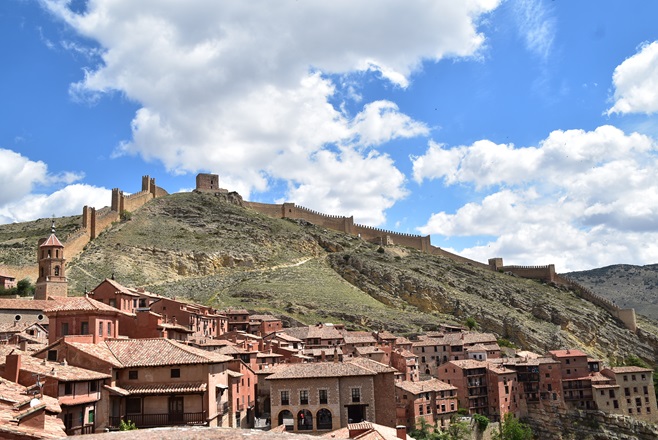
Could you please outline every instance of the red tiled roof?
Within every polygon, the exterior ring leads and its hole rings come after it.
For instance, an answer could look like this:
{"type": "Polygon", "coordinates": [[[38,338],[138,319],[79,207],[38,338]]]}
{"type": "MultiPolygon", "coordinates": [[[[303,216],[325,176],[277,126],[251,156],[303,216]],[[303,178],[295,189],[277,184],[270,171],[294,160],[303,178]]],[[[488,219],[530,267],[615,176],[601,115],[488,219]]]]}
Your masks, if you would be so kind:
{"type": "Polygon", "coordinates": [[[63,247],[62,243],[60,241],[53,232],[40,246],[40,247],[44,247],[53,246],[63,247]]]}
{"type": "Polygon", "coordinates": [[[157,394],[189,393],[198,393],[206,391],[207,387],[207,383],[203,382],[196,382],[192,383],[178,383],[156,384],[150,384],[127,385],[123,387],[130,395],[157,394]]]}
{"type": "Polygon", "coordinates": [[[377,375],[374,371],[349,363],[319,362],[320,363],[310,363],[288,364],[283,365],[279,368],[273,369],[274,373],[267,378],[268,380],[289,379],[305,379],[335,377],[366,376],[373,376],[377,375]]]}
{"type": "Polygon", "coordinates": [[[641,367],[635,366],[622,366],[620,367],[612,367],[608,369],[612,371],[612,372],[617,373],[636,373],[651,372],[652,370],[648,368],[641,367]]]}
{"type": "MultiPolygon", "coordinates": [[[[57,380],[63,382],[97,380],[110,378],[110,375],[57,362],[53,362],[23,354],[21,357],[21,370],[40,375],[44,377],[57,380]]],[[[2,366],[5,364],[5,359],[1,359],[2,366]]],[[[20,353],[17,349],[15,352],[20,353]]]]}
{"type": "Polygon", "coordinates": [[[438,391],[456,390],[457,387],[446,383],[438,379],[433,378],[429,380],[413,382],[409,381],[405,381],[399,382],[395,384],[397,387],[402,389],[415,395],[425,392],[438,391]]]}
{"type": "Polygon", "coordinates": [[[78,297],[69,301],[57,304],[50,308],[44,310],[44,313],[48,313],[70,311],[84,311],[105,312],[120,313],[125,314],[125,313],[114,307],[108,305],[101,302],[85,296],[86,297],[78,297]]]}
{"type": "Polygon", "coordinates": [[[570,349],[566,350],[556,350],[550,351],[548,352],[558,358],[569,357],[575,357],[588,356],[585,353],[577,349],[570,349]]]}
{"type": "Polygon", "coordinates": [[[74,299],[73,297],[58,297],[53,299],[43,300],[15,299],[0,299],[0,310],[21,310],[42,311],[55,305],[64,302],[74,299]]]}
{"type": "Polygon", "coordinates": [[[185,345],[169,339],[161,338],[151,339],[116,339],[103,341],[109,349],[124,367],[175,365],[190,364],[218,363],[231,361],[231,357],[185,345]]]}
{"type": "Polygon", "coordinates": [[[100,400],[100,395],[96,394],[92,394],[90,395],[64,396],[59,397],[59,401],[60,405],[69,406],[75,406],[95,402],[100,400]]]}

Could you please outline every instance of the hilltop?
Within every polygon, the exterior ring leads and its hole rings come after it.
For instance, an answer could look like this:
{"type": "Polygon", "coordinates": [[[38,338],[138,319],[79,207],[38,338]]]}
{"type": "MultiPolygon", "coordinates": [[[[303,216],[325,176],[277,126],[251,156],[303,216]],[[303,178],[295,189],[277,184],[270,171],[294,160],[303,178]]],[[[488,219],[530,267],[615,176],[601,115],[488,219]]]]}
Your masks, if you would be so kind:
{"type": "MultiPolygon", "coordinates": [[[[239,197],[232,194],[202,194],[194,192],[168,195],[154,199],[102,232],[75,257],[67,256],[71,294],[81,294],[112,274],[122,285],[143,287],[160,294],[185,298],[220,308],[237,306],[256,311],[271,311],[289,323],[342,322],[355,329],[387,329],[396,333],[409,335],[437,328],[441,322],[460,323],[473,316],[483,331],[493,332],[521,347],[538,351],[577,346],[593,355],[614,362],[633,354],[653,362],[658,345],[658,327],[654,322],[640,317],[637,335],[626,329],[606,311],[562,288],[489,270],[479,266],[405,247],[375,245],[354,236],[319,227],[302,220],[274,219],[244,207],[239,197]]],[[[0,226],[0,264],[35,265],[36,237],[48,231],[39,222],[0,226]],[[13,231],[24,231],[20,239],[12,238],[13,231]]],[[[57,225],[71,224],[73,229],[78,218],[57,219],[57,225]]]]}

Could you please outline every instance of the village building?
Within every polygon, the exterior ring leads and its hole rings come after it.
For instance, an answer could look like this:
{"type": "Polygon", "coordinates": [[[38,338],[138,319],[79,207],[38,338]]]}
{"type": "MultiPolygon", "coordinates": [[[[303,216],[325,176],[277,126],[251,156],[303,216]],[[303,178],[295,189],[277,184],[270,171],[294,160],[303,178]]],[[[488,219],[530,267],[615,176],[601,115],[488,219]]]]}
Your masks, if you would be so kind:
{"type": "Polygon", "coordinates": [[[593,384],[592,387],[598,409],[607,412],[628,415],[655,424],[658,420],[658,409],[656,405],[656,397],[653,385],[653,371],[647,368],[632,366],[603,368],[600,374],[610,382],[593,384]]]}
{"type": "Polygon", "coordinates": [[[249,312],[245,309],[227,309],[219,313],[226,316],[228,321],[227,326],[227,331],[230,332],[235,331],[239,331],[248,332],[250,323],[249,312]]]}
{"type": "Polygon", "coordinates": [[[587,355],[579,350],[573,349],[549,351],[549,354],[556,360],[560,362],[560,368],[562,380],[562,395],[567,408],[572,409],[597,409],[593,398],[592,381],[590,375],[590,363],[587,355]]]}
{"type": "Polygon", "coordinates": [[[458,412],[457,387],[448,384],[437,379],[428,379],[430,380],[413,382],[405,381],[396,383],[397,424],[406,426],[410,430],[415,429],[420,423],[422,418],[429,425],[439,427],[443,429],[448,427],[452,418],[458,412]]]}
{"type": "Polygon", "coordinates": [[[282,330],[281,332],[298,339],[301,340],[306,349],[325,348],[343,347],[344,343],[343,333],[340,331],[344,329],[343,326],[331,324],[318,324],[308,326],[288,328],[282,330]]]}
{"type": "Polygon", "coordinates": [[[109,339],[95,344],[78,342],[75,336],[62,338],[34,355],[60,362],[66,359],[69,364],[111,374],[110,384],[104,387],[103,406],[97,415],[98,420],[96,429],[118,428],[121,422],[130,420],[138,427],[149,427],[184,424],[218,426],[231,426],[231,404],[228,400],[228,363],[232,358],[223,355],[198,349],[167,339],[109,339]]]}
{"type": "Polygon", "coordinates": [[[289,431],[329,431],[344,427],[351,423],[369,421],[395,427],[394,369],[382,364],[366,359],[354,359],[348,362],[333,362],[294,364],[279,367],[265,379],[269,383],[271,404],[271,418],[272,428],[284,424],[289,431]]]}
{"type": "Polygon", "coordinates": [[[14,288],[17,286],[16,282],[16,278],[11,276],[5,275],[0,274],[0,290],[4,289],[7,290],[14,288]]]}
{"type": "Polygon", "coordinates": [[[61,409],[57,399],[40,393],[39,389],[31,390],[13,380],[14,378],[0,381],[0,438],[9,440],[36,439],[60,439],[67,435],[63,422],[59,416],[61,409]]]}
{"type": "Polygon", "coordinates": [[[249,315],[249,333],[262,337],[263,337],[272,333],[280,331],[283,329],[283,325],[282,320],[272,315],[260,314],[249,315]]]}
{"type": "Polygon", "coordinates": [[[420,378],[418,368],[418,359],[416,355],[407,349],[403,348],[397,348],[391,353],[390,360],[390,365],[401,373],[400,380],[409,381],[418,381],[420,378]]]}
{"type": "Polygon", "coordinates": [[[96,424],[97,405],[101,399],[101,390],[106,380],[110,379],[111,375],[68,365],[65,360],[61,362],[50,362],[45,359],[38,359],[18,350],[11,350],[6,356],[4,364],[0,366],[4,378],[20,384],[44,395],[56,398],[61,408],[59,416],[63,421],[67,435],[88,434],[95,432],[96,424]]]}
{"type": "Polygon", "coordinates": [[[341,439],[346,440],[350,439],[369,440],[413,440],[413,437],[409,436],[404,425],[397,426],[394,428],[370,422],[362,422],[360,423],[347,424],[347,427],[341,428],[321,435],[322,438],[341,439]]]}
{"type": "Polygon", "coordinates": [[[72,298],[68,301],[56,304],[44,311],[49,320],[49,342],[52,343],[64,336],[75,335],[85,338],[91,343],[96,343],[119,336],[119,315],[126,315],[118,309],[86,297],[72,298]]]}

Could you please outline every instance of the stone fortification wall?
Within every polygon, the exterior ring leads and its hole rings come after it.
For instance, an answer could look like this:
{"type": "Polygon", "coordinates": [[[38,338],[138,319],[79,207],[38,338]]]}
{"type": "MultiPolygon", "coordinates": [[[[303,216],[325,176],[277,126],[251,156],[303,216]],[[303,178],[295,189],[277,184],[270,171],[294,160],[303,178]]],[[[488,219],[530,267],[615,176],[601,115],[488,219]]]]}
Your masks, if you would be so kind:
{"type": "Polygon", "coordinates": [[[414,248],[426,252],[431,253],[430,236],[423,236],[411,234],[400,233],[363,225],[355,224],[353,217],[349,217],[324,214],[304,207],[298,206],[293,203],[275,204],[269,204],[254,202],[244,202],[244,205],[260,213],[276,218],[302,219],[321,227],[359,236],[364,240],[384,245],[394,244],[414,248]]]}
{"type": "Polygon", "coordinates": [[[566,287],[573,290],[578,296],[603,308],[623,323],[625,327],[634,332],[637,332],[637,325],[635,311],[634,309],[622,309],[608,299],[598,295],[589,289],[573,280],[563,276],[558,275],[553,264],[542,266],[504,266],[502,258],[490,258],[488,267],[495,271],[510,273],[523,278],[536,279],[566,287]]]}
{"type": "Polygon", "coordinates": [[[623,322],[626,327],[633,332],[637,332],[637,324],[635,310],[631,308],[629,309],[622,309],[613,302],[608,299],[598,295],[589,289],[573,280],[563,276],[556,275],[554,281],[558,284],[571,288],[582,298],[587,300],[605,309],[609,312],[616,318],[623,322]]]}
{"type": "Polygon", "coordinates": [[[433,255],[437,255],[445,257],[455,261],[485,269],[487,269],[490,267],[488,265],[475,261],[444,250],[438,247],[432,246],[430,252],[433,255]]]}
{"type": "Polygon", "coordinates": [[[131,195],[124,195],[120,189],[116,188],[112,189],[111,202],[111,206],[107,206],[98,210],[94,207],[84,206],[82,216],[82,223],[81,227],[71,233],[64,239],[63,243],[66,247],[69,258],[79,254],[89,242],[95,238],[103,231],[108,228],[115,222],[119,221],[123,213],[127,211],[133,211],[139,208],[152,199],[158,197],[169,194],[167,191],[155,185],[155,179],[148,176],[142,176],[142,191],[131,195]]]}
{"type": "Polygon", "coordinates": [[[284,218],[283,205],[281,204],[269,204],[254,202],[245,201],[244,206],[252,209],[260,213],[268,216],[274,218],[284,218]]]}

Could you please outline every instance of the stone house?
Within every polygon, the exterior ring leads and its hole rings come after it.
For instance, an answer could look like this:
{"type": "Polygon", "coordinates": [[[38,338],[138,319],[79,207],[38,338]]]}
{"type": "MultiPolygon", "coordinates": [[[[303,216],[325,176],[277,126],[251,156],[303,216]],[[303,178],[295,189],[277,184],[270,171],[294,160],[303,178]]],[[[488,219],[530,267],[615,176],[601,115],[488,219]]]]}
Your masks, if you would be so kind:
{"type": "MultiPolygon", "coordinates": [[[[596,409],[593,396],[592,383],[590,375],[590,363],[587,355],[580,350],[572,349],[565,350],[556,350],[548,352],[552,358],[560,362],[560,368],[562,379],[562,395],[567,408],[572,409],[596,409]]],[[[592,365],[596,365],[595,361],[592,365]]]]}
{"type": "Polygon", "coordinates": [[[415,428],[420,424],[420,419],[424,419],[428,425],[438,426],[443,429],[448,427],[452,416],[456,415],[458,410],[457,393],[457,387],[448,384],[437,379],[413,382],[405,381],[396,383],[397,424],[406,426],[410,430],[415,428]]]}
{"type": "Polygon", "coordinates": [[[344,327],[331,324],[319,324],[307,326],[282,329],[282,333],[292,336],[302,341],[305,349],[324,348],[324,349],[337,347],[341,347],[345,344],[343,334],[341,331],[344,327]]]}
{"type": "Polygon", "coordinates": [[[119,316],[127,314],[115,308],[85,296],[86,297],[71,298],[65,302],[61,302],[45,310],[44,314],[49,318],[49,342],[52,343],[63,336],[76,335],[87,337],[91,343],[96,343],[119,336],[119,316]]]}
{"type": "Polygon", "coordinates": [[[467,409],[469,414],[476,414],[489,415],[489,395],[488,384],[487,363],[475,360],[453,360],[441,365],[438,371],[438,378],[443,381],[458,388],[459,407],[467,409]]]}
{"type": "Polygon", "coordinates": [[[19,384],[9,379],[0,381],[0,423],[0,438],[8,440],[47,439],[59,439],[65,437],[66,433],[62,419],[57,416],[61,413],[61,407],[55,398],[32,391],[27,390],[25,386],[19,384]]]}
{"type": "Polygon", "coordinates": [[[228,322],[227,327],[227,331],[242,331],[246,332],[249,331],[250,320],[249,317],[249,312],[245,309],[227,309],[219,313],[227,317],[228,322]]]}
{"type": "Polygon", "coordinates": [[[272,427],[283,425],[290,431],[331,431],[352,423],[367,421],[375,422],[387,426],[395,426],[396,419],[394,393],[394,374],[396,370],[383,364],[366,359],[357,358],[347,362],[333,362],[298,364],[292,364],[278,367],[265,379],[269,384],[272,427]]]}
{"type": "Polygon", "coordinates": [[[390,361],[391,366],[393,367],[401,373],[401,380],[408,381],[419,381],[418,360],[416,355],[407,349],[397,348],[391,352],[390,361]]]}
{"type": "Polygon", "coordinates": [[[281,330],[283,329],[283,325],[282,321],[278,318],[274,316],[270,315],[249,315],[249,333],[262,337],[281,330]]]}
{"type": "Polygon", "coordinates": [[[600,410],[612,413],[625,414],[655,424],[658,420],[658,409],[656,405],[656,397],[653,385],[653,371],[647,368],[632,366],[604,368],[600,373],[606,378],[611,379],[607,387],[596,384],[592,385],[597,406],[600,410]]]}
{"type": "Polygon", "coordinates": [[[11,289],[15,287],[16,287],[16,278],[11,276],[5,275],[1,275],[0,273],[0,289],[11,289]]]}
{"type": "Polygon", "coordinates": [[[60,361],[66,359],[68,363],[111,375],[110,383],[103,387],[101,403],[97,409],[97,430],[118,427],[121,421],[131,420],[138,427],[148,427],[189,424],[193,425],[230,426],[230,416],[227,412],[228,404],[228,363],[232,358],[220,354],[197,349],[168,339],[109,339],[96,344],[80,342],[66,336],[34,355],[60,361]]]}
{"type": "Polygon", "coordinates": [[[68,365],[66,361],[56,362],[34,358],[25,353],[18,350],[13,350],[6,357],[5,363],[1,366],[4,378],[20,384],[40,393],[57,399],[61,409],[59,416],[63,421],[67,435],[88,434],[95,432],[97,407],[101,399],[101,389],[111,375],[68,365]]]}

